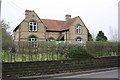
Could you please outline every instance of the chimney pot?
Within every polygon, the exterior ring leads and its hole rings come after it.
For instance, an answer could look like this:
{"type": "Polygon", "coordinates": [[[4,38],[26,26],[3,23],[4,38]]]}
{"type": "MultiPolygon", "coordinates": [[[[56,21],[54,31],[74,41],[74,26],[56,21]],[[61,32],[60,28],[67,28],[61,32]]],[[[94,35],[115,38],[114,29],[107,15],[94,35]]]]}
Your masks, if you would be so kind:
{"type": "Polygon", "coordinates": [[[65,16],[66,21],[70,19],[71,19],[71,15],[67,14],[65,16]]]}
{"type": "Polygon", "coordinates": [[[25,18],[32,12],[34,11],[32,10],[25,10],[25,18]]]}

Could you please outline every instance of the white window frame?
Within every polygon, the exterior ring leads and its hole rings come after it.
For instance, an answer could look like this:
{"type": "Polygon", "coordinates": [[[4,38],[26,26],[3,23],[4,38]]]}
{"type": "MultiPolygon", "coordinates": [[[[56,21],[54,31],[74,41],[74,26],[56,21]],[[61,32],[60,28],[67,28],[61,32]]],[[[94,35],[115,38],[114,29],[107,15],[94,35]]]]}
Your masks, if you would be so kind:
{"type": "Polygon", "coordinates": [[[37,38],[30,38],[30,41],[35,42],[36,40],[35,39],[37,38]]]}
{"type": "Polygon", "coordinates": [[[81,39],[76,39],[76,41],[81,41],[81,39]]]}
{"type": "Polygon", "coordinates": [[[53,39],[49,39],[49,41],[55,41],[53,39]]]}
{"type": "Polygon", "coordinates": [[[76,32],[77,34],[81,34],[81,25],[78,24],[76,28],[76,32]]]}
{"type": "Polygon", "coordinates": [[[76,38],[76,42],[78,42],[82,43],[82,38],[78,37],[76,38]]]}
{"type": "Polygon", "coordinates": [[[32,21],[30,22],[29,22],[29,31],[34,31],[32,32],[37,31],[37,22],[33,21],[32,21]],[[31,29],[30,26],[32,26],[32,30],[30,30],[31,29]]]}
{"type": "Polygon", "coordinates": [[[37,42],[37,38],[29,38],[29,46],[35,48],[39,47],[38,46],[36,42],[37,42]]]}
{"type": "Polygon", "coordinates": [[[55,39],[53,38],[48,38],[47,41],[55,41],[55,39]]]}

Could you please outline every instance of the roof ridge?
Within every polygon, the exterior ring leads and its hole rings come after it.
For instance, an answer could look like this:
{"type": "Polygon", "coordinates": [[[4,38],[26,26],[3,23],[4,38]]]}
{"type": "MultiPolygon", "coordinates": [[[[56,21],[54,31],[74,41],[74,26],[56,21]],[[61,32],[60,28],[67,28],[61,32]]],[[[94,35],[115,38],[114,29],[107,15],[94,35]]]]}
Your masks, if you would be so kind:
{"type": "Polygon", "coordinates": [[[80,16],[76,16],[76,17],[71,18],[74,19],[80,16]]]}
{"type": "Polygon", "coordinates": [[[40,19],[43,20],[48,20],[57,21],[61,21],[66,22],[64,20],[60,20],[50,19],[40,19]]]}

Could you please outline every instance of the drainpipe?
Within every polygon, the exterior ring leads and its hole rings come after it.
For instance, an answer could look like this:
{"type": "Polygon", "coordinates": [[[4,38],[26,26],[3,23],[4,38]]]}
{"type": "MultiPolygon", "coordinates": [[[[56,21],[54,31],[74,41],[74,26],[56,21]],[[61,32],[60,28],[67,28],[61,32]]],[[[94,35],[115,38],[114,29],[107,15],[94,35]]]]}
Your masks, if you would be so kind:
{"type": "Polygon", "coordinates": [[[67,30],[66,32],[66,42],[67,40],[67,30]]]}

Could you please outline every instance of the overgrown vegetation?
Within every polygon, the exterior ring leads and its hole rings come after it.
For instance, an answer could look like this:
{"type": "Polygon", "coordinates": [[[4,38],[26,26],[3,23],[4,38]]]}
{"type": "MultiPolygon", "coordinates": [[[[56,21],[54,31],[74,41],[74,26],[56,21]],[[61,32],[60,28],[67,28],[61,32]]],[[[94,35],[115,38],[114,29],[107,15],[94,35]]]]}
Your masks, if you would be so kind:
{"type": "Polygon", "coordinates": [[[88,58],[99,57],[114,56],[118,56],[120,51],[118,51],[118,46],[119,48],[118,44],[120,44],[120,42],[92,42],[94,41],[90,42],[82,43],[66,42],[53,41],[49,42],[45,41],[40,41],[42,42],[37,42],[33,44],[38,45],[36,47],[32,46],[30,46],[28,42],[22,42],[16,43],[15,49],[11,49],[13,50],[9,52],[11,53],[7,53],[5,52],[1,55],[3,55],[3,61],[8,62],[13,62],[17,61],[15,62],[22,61],[33,61],[54,60],[64,59],[77,58],[83,59],[84,57],[85,59],[88,58]]]}
{"type": "Polygon", "coordinates": [[[87,52],[87,50],[81,46],[77,45],[75,46],[73,47],[75,48],[71,47],[71,48],[68,52],[67,56],[70,58],[75,58],[86,59],[84,58],[88,59],[86,58],[92,58],[93,56],[87,52]]]}
{"type": "Polygon", "coordinates": [[[96,42],[88,42],[86,43],[86,47],[87,51],[95,57],[99,57],[112,56],[118,56],[120,53],[118,44],[119,46],[120,44],[120,42],[108,42],[98,41],[96,42]]]}
{"type": "Polygon", "coordinates": [[[93,41],[93,39],[91,34],[88,30],[88,41],[93,41]]]}
{"type": "Polygon", "coordinates": [[[1,34],[2,38],[2,50],[6,52],[10,50],[9,49],[14,47],[14,45],[12,44],[14,44],[12,36],[10,33],[9,28],[9,24],[5,23],[5,21],[3,20],[0,21],[1,27],[1,32],[2,36],[1,34]]]}

